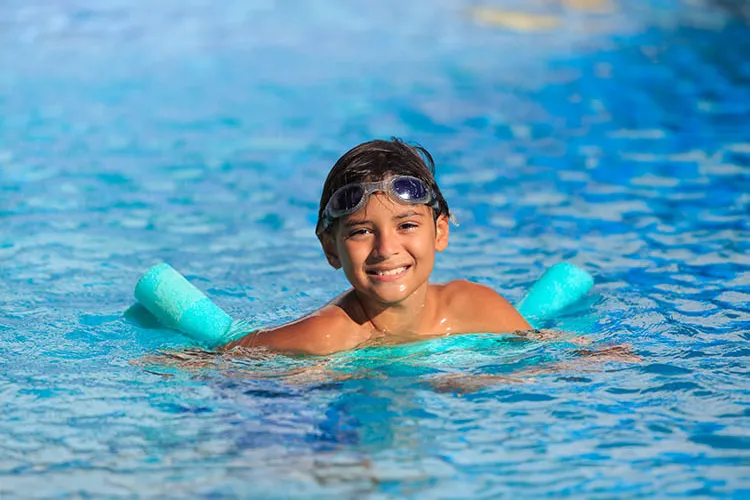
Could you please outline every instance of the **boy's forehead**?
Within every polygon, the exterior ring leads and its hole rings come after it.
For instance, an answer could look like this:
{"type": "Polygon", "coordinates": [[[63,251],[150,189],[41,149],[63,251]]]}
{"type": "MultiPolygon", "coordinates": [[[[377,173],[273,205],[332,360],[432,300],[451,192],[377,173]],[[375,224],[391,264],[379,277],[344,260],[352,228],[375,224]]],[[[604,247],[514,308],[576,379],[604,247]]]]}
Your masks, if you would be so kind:
{"type": "Polygon", "coordinates": [[[353,222],[365,220],[385,218],[389,219],[411,215],[427,215],[432,211],[427,205],[407,205],[396,202],[383,192],[378,192],[371,195],[364,206],[360,210],[342,218],[343,224],[349,224],[353,222]]]}

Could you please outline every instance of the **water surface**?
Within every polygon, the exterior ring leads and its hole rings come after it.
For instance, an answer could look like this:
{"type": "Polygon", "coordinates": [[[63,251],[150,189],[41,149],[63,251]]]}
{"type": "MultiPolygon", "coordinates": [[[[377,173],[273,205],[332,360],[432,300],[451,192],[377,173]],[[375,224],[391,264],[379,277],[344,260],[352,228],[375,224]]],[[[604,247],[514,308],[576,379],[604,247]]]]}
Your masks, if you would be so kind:
{"type": "Polygon", "coordinates": [[[548,16],[509,27],[499,16],[481,16],[470,2],[247,2],[162,1],[141,5],[120,1],[9,2],[0,9],[0,497],[159,496],[476,498],[568,496],[577,498],[744,497],[749,494],[750,228],[749,27],[718,8],[678,2],[623,2],[601,12],[493,1],[495,8],[548,16]],[[434,272],[435,282],[464,278],[490,285],[515,302],[547,266],[565,259],[596,275],[595,293],[549,326],[586,332],[595,350],[626,343],[643,360],[635,364],[583,355],[576,344],[480,336],[465,340],[447,339],[357,363],[348,358],[284,359],[271,356],[213,359],[211,367],[150,367],[134,362],[163,350],[186,348],[188,342],[171,332],[138,328],[123,317],[139,274],[156,262],[168,260],[235,317],[247,317],[261,325],[278,324],[313,310],[346,288],[345,278],[328,267],[313,232],[322,180],[339,155],[360,141],[396,135],[423,144],[435,155],[442,190],[461,221],[434,272]]]}

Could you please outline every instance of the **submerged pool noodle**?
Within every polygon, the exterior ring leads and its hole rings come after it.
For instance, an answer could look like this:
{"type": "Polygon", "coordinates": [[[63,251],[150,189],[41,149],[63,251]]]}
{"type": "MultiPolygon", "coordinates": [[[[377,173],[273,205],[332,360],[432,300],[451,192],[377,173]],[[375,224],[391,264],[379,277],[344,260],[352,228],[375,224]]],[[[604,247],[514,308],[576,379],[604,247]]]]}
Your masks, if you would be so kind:
{"type": "MultiPolygon", "coordinates": [[[[135,298],[165,326],[178,331],[201,343],[217,347],[249,332],[245,330],[235,330],[233,319],[179,273],[168,264],[162,263],[152,267],[141,277],[135,288],[135,298]]],[[[558,263],[548,269],[532,287],[516,309],[536,328],[542,321],[550,318],[585,295],[593,285],[593,278],[586,272],[569,263],[558,263]]]]}
{"type": "Polygon", "coordinates": [[[593,285],[594,281],[592,276],[587,272],[569,263],[561,262],[552,266],[534,283],[517,307],[518,312],[536,329],[543,321],[551,318],[586,295],[593,285]]]}
{"type": "Polygon", "coordinates": [[[199,342],[213,346],[219,346],[233,339],[229,335],[233,322],[232,318],[178,272],[168,264],[162,263],[150,268],[137,283],[134,294],[137,301],[156,317],[164,326],[178,331],[199,342]]]}

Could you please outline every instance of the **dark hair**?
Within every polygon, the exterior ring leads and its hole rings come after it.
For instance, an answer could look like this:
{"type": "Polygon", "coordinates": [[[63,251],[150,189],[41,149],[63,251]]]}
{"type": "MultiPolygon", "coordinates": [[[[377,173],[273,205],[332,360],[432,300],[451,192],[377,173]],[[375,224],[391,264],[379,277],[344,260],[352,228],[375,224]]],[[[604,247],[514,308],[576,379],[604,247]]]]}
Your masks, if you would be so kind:
{"type": "Polygon", "coordinates": [[[317,228],[320,229],[326,205],[334,192],[338,189],[350,183],[367,182],[377,182],[391,175],[408,175],[416,177],[423,181],[432,189],[438,203],[434,211],[435,221],[441,215],[450,215],[448,206],[436,182],[434,160],[428,151],[420,145],[410,145],[397,138],[393,138],[389,141],[383,140],[374,140],[360,144],[347,152],[337,161],[329,173],[324,184],[319,207],[317,228]]]}

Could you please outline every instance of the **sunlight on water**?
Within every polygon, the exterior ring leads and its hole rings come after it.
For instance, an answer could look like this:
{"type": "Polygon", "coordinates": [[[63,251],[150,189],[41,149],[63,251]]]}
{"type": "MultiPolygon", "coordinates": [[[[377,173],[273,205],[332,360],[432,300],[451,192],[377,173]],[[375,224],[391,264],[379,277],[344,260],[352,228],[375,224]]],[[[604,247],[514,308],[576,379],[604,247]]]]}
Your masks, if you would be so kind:
{"type": "Polygon", "coordinates": [[[731,1],[400,2],[205,2],[34,2],[11,0],[0,5],[0,310],[0,499],[61,496],[162,497],[198,496],[438,498],[571,496],[576,498],[743,497],[750,494],[750,461],[748,368],[750,331],[750,147],[748,140],[750,31],[743,8],[731,1]],[[548,266],[566,259],[596,275],[592,294],[548,324],[562,337],[451,336],[409,345],[381,345],[324,358],[284,357],[261,350],[214,353],[199,350],[185,337],[127,317],[135,281],[152,264],[167,260],[247,328],[283,323],[312,311],[345,289],[346,280],[328,266],[313,232],[322,181],[339,155],[360,141],[394,135],[423,144],[436,157],[442,190],[460,220],[433,274],[436,282],[462,278],[493,286],[515,304],[548,266]]]}

